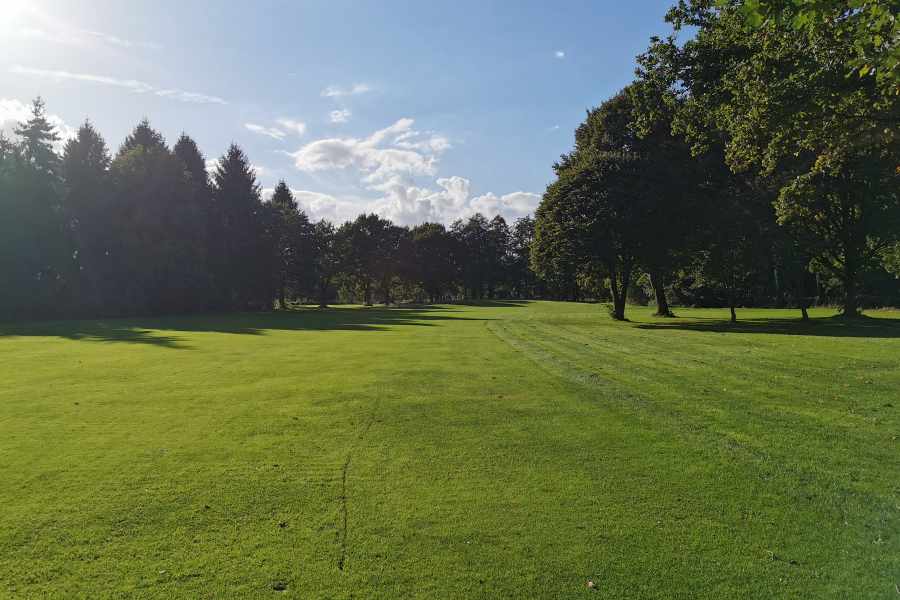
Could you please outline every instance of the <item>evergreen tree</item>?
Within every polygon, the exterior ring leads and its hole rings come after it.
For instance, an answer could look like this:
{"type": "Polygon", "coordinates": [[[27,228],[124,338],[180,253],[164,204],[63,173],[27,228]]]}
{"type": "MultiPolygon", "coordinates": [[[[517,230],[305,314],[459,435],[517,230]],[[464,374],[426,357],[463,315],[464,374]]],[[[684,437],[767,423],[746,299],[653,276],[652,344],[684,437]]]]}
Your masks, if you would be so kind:
{"type": "Polygon", "coordinates": [[[188,260],[184,264],[184,279],[191,281],[192,311],[207,308],[215,305],[213,281],[210,259],[211,248],[215,227],[213,223],[212,191],[204,157],[194,140],[183,132],[171,151],[180,162],[185,174],[184,182],[185,188],[182,195],[183,204],[179,208],[179,223],[190,244],[188,260]]]}
{"type": "Polygon", "coordinates": [[[59,158],[54,149],[53,145],[61,140],[53,125],[48,120],[46,116],[45,104],[41,97],[37,97],[32,104],[32,117],[26,122],[21,124],[15,129],[15,133],[20,139],[21,150],[23,157],[33,165],[38,171],[57,174],[59,166],[59,158]]]}
{"type": "Polygon", "coordinates": [[[276,270],[279,305],[282,309],[286,307],[289,292],[296,298],[309,289],[306,281],[311,275],[310,253],[312,248],[310,220],[300,208],[287,184],[281,179],[275,189],[270,204],[274,210],[275,228],[274,236],[276,245],[276,270]]]}
{"type": "Polygon", "coordinates": [[[214,205],[218,221],[217,225],[214,270],[218,292],[227,306],[235,309],[270,308],[274,295],[275,280],[273,269],[274,242],[271,238],[270,221],[261,202],[261,191],[248,158],[239,146],[232,144],[220,160],[212,176],[214,205]]]}
{"type": "Polygon", "coordinates": [[[326,308],[329,301],[330,287],[336,275],[342,270],[345,259],[347,246],[346,242],[330,222],[323,220],[314,224],[312,237],[313,243],[313,258],[312,270],[315,283],[315,288],[320,308],[326,308]]]}
{"type": "Polygon", "coordinates": [[[108,170],[111,164],[110,154],[104,140],[89,121],[85,121],[75,136],[66,143],[62,160],[62,170],[65,180],[64,212],[76,250],[76,275],[74,279],[76,303],[79,309],[87,314],[101,314],[105,311],[104,299],[113,295],[116,285],[112,279],[110,250],[113,244],[112,236],[115,230],[112,211],[109,176],[108,170]]]}
{"type": "Polygon", "coordinates": [[[166,147],[161,134],[151,129],[145,119],[138,125],[122,146],[110,168],[116,197],[117,247],[113,249],[121,290],[121,311],[128,313],[159,313],[192,311],[198,309],[197,279],[202,268],[202,255],[198,255],[196,244],[198,237],[193,219],[187,175],[181,161],[166,147]]]}
{"type": "Polygon", "coordinates": [[[153,129],[150,124],[149,119],[143,118],[127,137],[119,149],[117,156],[125,154],[130,151],[139,148],[143,148],[147,151],[163,150],[167,150],[165,139],[160,132],[153,129]]]}

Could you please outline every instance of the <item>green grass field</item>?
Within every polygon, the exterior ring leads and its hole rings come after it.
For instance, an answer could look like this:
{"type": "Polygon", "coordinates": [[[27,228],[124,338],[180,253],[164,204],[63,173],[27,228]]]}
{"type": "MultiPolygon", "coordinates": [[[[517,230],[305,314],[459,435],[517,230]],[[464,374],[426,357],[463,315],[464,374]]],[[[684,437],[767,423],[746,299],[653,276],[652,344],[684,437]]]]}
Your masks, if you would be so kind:
{"type": "Polygon", "coordinates": [[[543,302],[425,308],[303,310],[292,313],[0,325],[0,597],[267,598],[899,598],[900,568],[900,314],[884,312],[852,325],[815,310],[813,324],[801,325],[796,311],[740,310],[741,323],[728,325],[726,310],[678,310],[679,319],[653,319],[649,309],[629,308],[632,323],[613,323],[600,306],[543,302]]]}

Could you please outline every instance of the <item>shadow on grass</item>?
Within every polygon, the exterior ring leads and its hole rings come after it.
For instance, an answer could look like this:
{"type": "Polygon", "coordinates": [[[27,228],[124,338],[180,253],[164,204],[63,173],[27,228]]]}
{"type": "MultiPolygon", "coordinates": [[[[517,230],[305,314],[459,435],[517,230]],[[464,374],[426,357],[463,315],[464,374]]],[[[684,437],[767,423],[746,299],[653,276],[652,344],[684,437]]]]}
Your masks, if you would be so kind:
{"type": "Polygon", "coordinates": [[[454,305],[480,307],[523,307],[528,305],[532,301],[524,300],[487,300],[476,300],[458,301],[451,303],[454,305]]]}
{"type": "Polygon", "coordinates": [[[900,321],[867,317],[848,319],[837,317],[813,318],[806,322],[799,319],[777,318],[756,318],[746,319],[733,323],[726,319],[689,317],[684,319],[667,320],[664,322],[642,323],[635,326],[640,329],[653,330],[677,330],[723,333],[761,334],[815,336],[834,337],[883,338],[900,338],[900,321]]]}
{"type": "Polygon", "coordinates": [[[179,349],[189,348],[180,337],[171,335],[171,332],[198,333],[206,332],[245,335],[265,335],[269,330],[286,331],[383,331],[396,326],[430,327],[441,321],[481,321],[477,318],[447,315],[453,307],[382,308],[369,307],[365,308],[340,308],[316,309],[312,308],[264,313],[209,314],[162,317],[138,317],[107,319],[17,323],[0,323],[0,337],[28,337],[41,336],[90,341],[139,343],[179,349]]]}

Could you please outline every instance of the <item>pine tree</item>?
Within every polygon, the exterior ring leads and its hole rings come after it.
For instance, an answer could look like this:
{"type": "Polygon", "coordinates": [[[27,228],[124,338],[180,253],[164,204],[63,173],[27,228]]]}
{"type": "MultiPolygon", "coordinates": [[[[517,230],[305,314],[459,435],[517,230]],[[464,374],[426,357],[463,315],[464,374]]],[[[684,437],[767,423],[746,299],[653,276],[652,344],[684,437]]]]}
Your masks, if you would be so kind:
{"type": "Polygon", "coordinates": [[[185,312],[193,309],[193,279],[195,255],[193,246],[196,236],[186,225],[185,209],[188,205],[186,175],[181,163],[166,147],[162,136],[145,121],[139,123],[123,144],[112,165],[111,173],[116,196],[114,205],[116,240],[118,247],[113,250],[118,268],[117,278],[119,288],[118,299],[124,313],[152,313],[185,312]]]}
{"type": "Polygon", "coordinates": [[[297,212],[298,206],[292,192],[285,182],[284,180],[280,180],[274,191],[271,201],[273,206],[285,213],[297,212]]]}
{"type": "Polygon", "coordinates": [[[208,308],[215,305],[211,262],[212,244],[216,229],[213,221],[214,217],[212,194],[205,158],[192,138],[183,132],[173,148],[173,153],[181,163],[186,176],[185,183],[187,187],[183,197],[185,203],[180,210],[182,227],[191,240],[191,254],[190,261],[185,267],[191,266],[193,273],[192,309],[208,308]]]}
{"type": "Polygon", "coordinates": [[[272,268],[275,243],[272,239],[271,216],[264,208],[261,201],[261,190],[247,156],[239,146],[232,144],[220,160],[212,176],[214,203],[218,218],[216,239],[217,243],[214,269],[218,291],[227,306],[235,309],[270,308],[274,294],[274,276],[272,268]]]}
{"type": "Polygon", "coordinates": [[[69,140],[64,149],[62,161],[62,170],[65,180],[63,210],[73,241],[75,251],[74,278],[76,305],[87,314],[98,314],[104,311],[104,298],[111,296],[114,292],[111,269],[111,249],[115,228],[113,220],[108,172],[111,162],[109,151],[104,140],[89,121],[85,121],[74,138],[69,140]]]}
{"type": "Polygon", "coordinates": [[[57,173],[59,166],[59,158],[52,145],[60,140],[60,138],[54,127],[46,117],[45,104],[41,97],[37,97],[32,103],[32,116],[28,121],[18,126],[15,130],[15,134],[21,138],[21,147],[23,156],[37,169],[44,172],[57,173]]]}
{"type": "Polygon", "coordinates": [[[117,156],[123,155],[136,148],[141,147],[148,151],[153,150],[167,151],[165,139],[162,134],[151,127],[148,119],[144,117],[134,129],[126,138],[119,150],[117,156]]]}
{"type": "Polygon", "coordinates": [[[195,185],[200,186],[207,186],[209,178],[204,157],[194,140],[183,132],[173,148],[173,153],[180,159],[195,185]]]}
{"type": "Polygon", "coordinates": [[[58,177],[59,159],[51,145],[60,139],[46,117],[43,101],[38,97],[33,104],[31,119],[17,127],[15,132],[21,139],[15,148],[3,142],[3,181],[0,186],[0,252],[2,263],[0,274],[5,281],[2,285],[6,314],[37,315],[58,314],[64,304],[60,302],[66,285],[65,274],[70,271],[72,251],[63,225],[60,208],[61,185],[58,177]]]}
{"type": "Polygon", "coordinates": [[[275,252],[278,289],[279,307],[284,310],[287,300],[287,288],[292,282],[295,266],[295,262],[298,257],[298,230],[299,220],[298,205],[285,181],[281,179],[275,189],[270,204],[275,213],[274,219],[276,247],[275,252]]]}

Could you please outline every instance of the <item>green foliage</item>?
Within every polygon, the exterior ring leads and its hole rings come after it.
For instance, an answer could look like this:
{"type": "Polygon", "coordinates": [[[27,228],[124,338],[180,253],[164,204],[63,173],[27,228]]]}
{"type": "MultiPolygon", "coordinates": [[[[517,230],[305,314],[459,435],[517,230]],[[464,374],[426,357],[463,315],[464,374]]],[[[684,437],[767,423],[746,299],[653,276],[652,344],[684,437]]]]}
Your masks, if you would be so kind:
{"type": "MultiPolygon", "coordinates": [[[[848,66],[860,77],[873,77],[888,89],[900,92],[900,6],[895,0],[744,0],[738,3],[740,13],[749,28],[761,28],[768,20],[786,23],[796,30],[815,37],[822,28],[835,28],[839,34],[847,40],[853,51],[845,57],[848,66]]],[[[732,0],[719,0],[718,5],[725,8],[732,0]]]]}
{"type": "Polygon", "coordinates": [[[432,304],[440,301],[451,291],[457,280],[459,266],[455,257],[460,250],[457,246],[455,238],[451,236],[444,225],[437,223],[425,223],[411,229],[413,276],[432,304]]]}
{"type": "Polygon", "coordinates": [[[847,76],[848,62],[853,55],[854,40],[845,26],[867,13],[867,9],[844,14],[820,12],[839,8],[837,3],[681,2],[668,16],[677,29],[685,26],[698,27],[696,35],[679,46],[674,37],[655,41],[641,58],[642,74],[658,89],[666,89],[663,99],[674,112],[673,128],[691,143],[696,156],[722,147],[728,164],[734,172],[762,176],[777,186],[773,198],[778,218],[813,261],[832,271],[843,285],[845,313],[856,314],[862,275],[882,248],[900,235],[896,225],[900,208],[896,165],[900,150],[896,128],[900,97],[885,78],[847,76]],[[751,17],[777,5],[794,15],[801,15],[802,28],[790,19],[751,17]]]}

